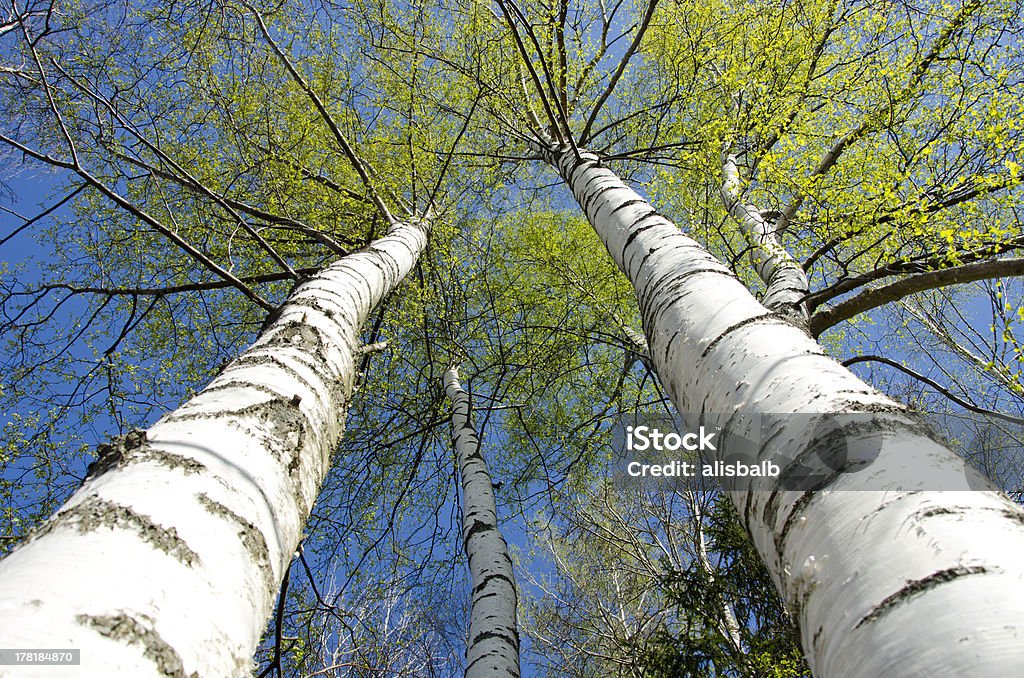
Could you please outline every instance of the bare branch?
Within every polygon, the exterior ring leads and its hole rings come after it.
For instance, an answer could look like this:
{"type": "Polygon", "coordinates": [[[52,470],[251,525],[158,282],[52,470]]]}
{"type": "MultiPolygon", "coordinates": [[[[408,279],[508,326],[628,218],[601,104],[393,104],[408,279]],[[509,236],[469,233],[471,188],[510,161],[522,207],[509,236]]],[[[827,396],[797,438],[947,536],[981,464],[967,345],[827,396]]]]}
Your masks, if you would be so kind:
{"type": "Polygon", "coordinates": [[[543,85],[534,67],[516,26],[515,21],[503,0],[499,0],[499,6],[511,32],[523,62],[529,72],[548,119],[551,130],[560,146],[564,141],[561,129],[552,109],[543,85]]]}
{"type": "Polygon", "coordinates": [[[34,217],[26,218],[6,208],[0,206],[0,210],[10,213],[24,220],[26,222],[15,229],[9,234],[0,239],[0,246],[1,246],[40,220],[53,213],[75,197],[86,188],[87,184],[79,184],[73,191],[53,205],[34,217]]]}
{"type": "Polygon", "coordinates": [[[658,0],[649,0],[647,9],[643,17],[632,42],[625,52],[608,85],[596,103],[580,135],[580,144],[586,146],[591,139],[590,131],[594,124],[602,107],[613,93],[631,58],[637,50],[649,25],[657,4],[658,0]]]}
{"type": "Polygon", "coordinates": [[[350,162],[362,181],[376,207],[389,225],[397,222],[375,188],[366,166],[353,149],[341,131],[338,125],[320,98],[301,74],[297,70],[290,59],[271,36],[260,12],[248,2],[240,3],[253,14],[263,38],[281,61],[293,79],[299,86],[317,109],[322,119],[332,133],[343,152],[350,162]]]}
{"type": "Polygon", "coordinates": [[[74,171],[89,185],[96,189],[120,207],[134,216],[171,241],[195,260],[238,289],[247,297],[268,311],[274,310],[274,305],[262,298],[235,276],[217,264],[174,231],[93,176],[83,168],[67,161],[63,161],[32,149],[5,135],[0,134],[0,141],[15,148],[24,154],[48,165],[74,171]]]}
{"type": "Polygon", "coordinates": [[[864,291],[850,299],[825,310],[816,312],[810,319],[811,334],[816,337],[829,328],[860,313],[900,299],[914,293],[946,286],[993,278],[1024,275],[1024,258],[1015,258],[984,261],[913,275],[881,287],[864,291]]]}
{"type": "Polygon", "coordinates": [[[1024,425],[1024,418],[1022,418],[981,407],[961,398],[931,379],[895,361],[881,356],[867,355],[851,358],[842,362],[843,366],[847,367],[862,362],[878,362],[894,368],[928,385],[953,402],[969,411],[997,418],[1015,424],[1024,425]]]}

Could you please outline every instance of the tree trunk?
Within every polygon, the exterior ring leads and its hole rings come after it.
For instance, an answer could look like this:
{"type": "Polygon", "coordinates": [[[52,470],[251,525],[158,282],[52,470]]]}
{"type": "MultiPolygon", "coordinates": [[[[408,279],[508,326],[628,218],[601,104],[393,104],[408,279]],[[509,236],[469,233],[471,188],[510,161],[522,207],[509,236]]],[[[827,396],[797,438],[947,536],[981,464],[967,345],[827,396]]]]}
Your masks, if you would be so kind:
{"type": "MultiPolygon", "coordinates": [[[[399,223],[366,249],[341,259],[298,287],[260,337],[197,395],[144,432],[134,432],[104,447],[86,482],[60,510],[0,563],[0,637],[8,648],[80,648],[83,674],[134,676],[249,676],[253,655],[344,427],[344,412],[353,387],[360,329],[371,311],[409,272],[427,242],[424,225],[399,223]]],[[[67,667],[56,667],[52,675],[66,675],[67,667]]]]}
{"type": "MultiPolygon", "coordinates": [[[[711,563],[707,551],[704,533],[703,517],[700,503],[693,490],[686,490],[686,496],[687,502],[691,510],[693,523],[696,534],[695,544],[698,563],[705,576],[708,583],[713,583],[716,576],[715,568],[711,563]]],[[[738,664],[742,665],[746,654],[744,650],[738,621],[731,605],[723,594],[720,598],[721,620],[717,632],[730,643],[733,652],[738,664]]]]}
{"type": "Polygon", "coordinates": [[[487,678],[495,676],[519,676],[519,637],[517,627],[517,596],[513,570],[506,543],[498,528],[495,501],[490,474],[481,452],[479,440],[470,420],[470,405],[468,396],[459,383],[457,368],[452,367],[443,375],[446,392],[452,403],[452,434],[463,490],[463,539],[471,573],[472,591],[472,604],[467,652],[466,678],[487,678]]]}
{"type": "Polygon", "coordinates": [[[766,286],[763,303],[766,308],[781,313],[789,313],[792,318],[806,324],[808,312],[804,300],[808,292],[808,280],[806,274],[779,241],[778,220],[782,217],[774,217],[770,222],[753,206],[743,200],[740,174],[735,155],[725,152],[722,157],[723,181],[720,191],[723,202],[729,213],[738,224],[745,237],[753,246],[751,254],[755,269],[766,286]]]}
{"type": "MultiPolygon", "coordinates": [[[[878,456],[860,472],[842,468],[811,489],[734,492],[731,497],[799,627],[808,662],[817,677],[967,675],[974,677],[1014,675],[1024,663],[1024,647],[1020,642],[1024,617],[1024,512],[985,482],[973,477],[956,454],[934,440],[906,408],[876,392],[828,356],[808,334],[761,306],[731,271],[628,187],[592,154],[562,150],[543,153],[564,178],[613,258],[635,286],[652,360],[678,411],[699,413],[710,428],[717,422],[728,436],[732,418],[755,414],[861,412],[873,423],[846,437],[854,445],[873,443],[878,456]]],[[[760,447],[760,459],[818,453],[825,445],[799,417],[782,417],[760,447]]]]}

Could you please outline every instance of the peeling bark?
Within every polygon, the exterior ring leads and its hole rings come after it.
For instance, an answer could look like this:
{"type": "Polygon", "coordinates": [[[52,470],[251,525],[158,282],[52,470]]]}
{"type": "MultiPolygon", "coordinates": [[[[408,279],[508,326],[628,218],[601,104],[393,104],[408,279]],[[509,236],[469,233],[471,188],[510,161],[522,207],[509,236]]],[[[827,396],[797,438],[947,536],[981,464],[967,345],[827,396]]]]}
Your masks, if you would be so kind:
{"type": "Polygon", "coordinates": [[[419,223],[398,223],[366,249],[339,260],[299,286],[257,340],[202,391],[143,433],[138,431],[109,446],[101,464],[67,503],[0,563],[0,637],[8,648],[81,648],[82,672],[89,675],[160,676],[247,676],[265,624],[343,430],[345,408],[353,386],[360,329],[373,308],[406,277],[426,244],[426,228],[419,223]]]}
{"type": "Polygon", "coordinates": [[[468,396],[459,383],[457,368],[451,367],[444,375],[445,390],[452,403],[451,419],[453,442],[460,472],[463,492],[463,539],[472,579],[472,604],[467,652],[466,678],[487,678],[495,676],[519,676],[519,638],[517,626],[517,595],[513,570],[506,543],[498,527],[495,501],[490,474],[480,448],[480,442],[470,420],[470,405],[468,396]]]}
{"type": "MultiPolygon", "coordinates": [[[[1024,528],[1021,509],[971,472],[953,452],[935,440],[905,407],[879,394],[825,354],[806,333],[759,304],[731,271],[629,188],[592,153],[542,149],[545,160],[559,171],[613,258],[634,285],[650,350],[660,379],[680,412],[700,412],[707,426],[721,425],[726,435],[733,420],[749,413],[873,413],[872,424],[850,435],[850,442],[874,445],[878,456],[860,473],[835,472],[813,489],[734,492],[730,495],[798,626],[809,664],[817,677],[964,675],[995,678],[1014,674],[1024,662],[1020,639],[1024,616],[1024,528]],[[940,509],[925,519],[924,509],[940,509]]],[[[762,458],[812,453],[822,444],[799,418],[781,417],[759,450],[762,458]]]]}

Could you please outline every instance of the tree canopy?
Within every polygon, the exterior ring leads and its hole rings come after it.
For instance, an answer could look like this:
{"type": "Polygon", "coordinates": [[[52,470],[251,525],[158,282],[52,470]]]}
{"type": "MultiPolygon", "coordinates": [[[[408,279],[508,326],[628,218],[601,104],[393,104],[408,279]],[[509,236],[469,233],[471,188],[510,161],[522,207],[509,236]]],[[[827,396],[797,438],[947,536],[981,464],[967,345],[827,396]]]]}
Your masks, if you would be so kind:
{"type": "Polygon", "coordinates": [[[425,224],[428,245],[407,279],[376,308],[360,335],[356,379],[340,441],[255,660],[255,675],[451,675],[463,669],[470,595],[459,520],[462,504],[441,374],[460,364],[519,582],[523,664],[540,675],[810,675],[798,652],[800,630],[759,563],[735,510],[713,484],[631,495],[613,481],[622,422],[629,416],[672,417],[675,410],[651,358],[636,297],[548,159],[551,149],[594,155],[728,268],[776,316],[804,331],[880,390],[924,413],[969,460],[1018,501],[1024,488],[1024,411],[1021,180],[1024,144],[1024,10],[1017,1],[779,2],[549,0],[425,1],[355,0],[137,2],[26,0],[0,12],[0,177],[7,192],[0,243],[3,432],[0,441],[0,553],[12,551],[80,486],[107,439],[147,427],[211,380],[270,324],[295,288],[332,263],[367,250],[398,223],[425,224]]]}

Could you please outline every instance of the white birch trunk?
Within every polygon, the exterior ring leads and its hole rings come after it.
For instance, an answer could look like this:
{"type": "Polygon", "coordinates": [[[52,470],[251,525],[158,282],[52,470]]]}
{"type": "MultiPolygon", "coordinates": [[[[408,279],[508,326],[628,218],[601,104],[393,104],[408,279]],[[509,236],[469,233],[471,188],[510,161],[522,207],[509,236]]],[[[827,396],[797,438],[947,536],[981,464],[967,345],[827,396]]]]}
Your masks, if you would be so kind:
{"type": "MultiPolygon", "coordinates": [[[[333,264],[298,287],[265,332],[201,392],[145,432],[134,432],[110,448],[99,464],[110,469],[87,480],[59,511],[0,563],[0,644],[9,648],[80,648],[82,664],[74,675],[151,677],[250,676],[252,657],[341,434],[346,406],[354,383],[359,331],[371,310],[404,278],[426,245],[426,230],[418,224],[395,224],[386,236],[333,264]]],[[[70,676],[69,667],[34,667],[31,675],[70,676]]],[[[9,667],[0,667],[0,675],[14,675],[9,667]]]]}
{"type": "Polygon", "coordinates": [[[517,595],[513,570],[506,543],[498,528],[496,506],[490,474],[481,452],[479,439],[472,424],[469,399],[459,382],[457,368],[453,367],[444,373],[445,390],[452,403],[452,434],[463,490],[463,531],[464,547],[469,563],[472,587],[472,604],[467,651],[466,678],[490,678],[496,676],[519,676],[519,637],[517,627],[517,595]]]}
{"type": "Polygon", "coordinates": [[[766,286],[763,305],[774,311],[794,314],[806,323],[808,315],[806,305],[803,301],[808,292],[809,286],[806,274],[800,266],[780,243],[775,225],[768,222],[756,208],[742,199],[742,190],[739,171],[735,155],[723,152],[723,182],[721,194],[725,207],[739,225],[745,237],[754,247],[752,254],[755,269],[766,286]]]}
{"type": "MultiPolygon", "coordinates": [[[[799,627],[809,664],[817,677],[963,676],[1000,678],[1019,673],[1024,655],[1024,511],[995,490],[975,491],[961,459],[928,436],[904,407],[880,395],[828,356],[807,334],[761,306],[731,272],[588,153],[577,159],[571,150],[544,153],[566,181],[610,253],[635,286],[650,351],[660,378],[680,412],[699,412],[728,431],[728,419],[733,413],[875,412],[878,427],[861,435],[879,444],[879,456],[865,471],[835,474],[817,491],[752,491],[731,496],[799,627]],[[960,491],[931,491],[938,486],[960,491]]],[[[762,458],[812,448],[808,427],[782,423],[761,448],[762,458]]]]}
{"type": "MultiPolygon", "coordinates": [[[[692,491],[687,490],[687,500],[691,508],[693,524],[696,531],[696,544],[698,561],[709,582],[713,582],[716,577],[715,569],[712,565],[708,556],[704,534],[703,517],[699,501],[692,491]]],[[[746,656],[743,647],[739,624],[732,607],[723,594],[720,602],[722,615],[719,633],[730,642],[737,658],[746,656]]]]}

